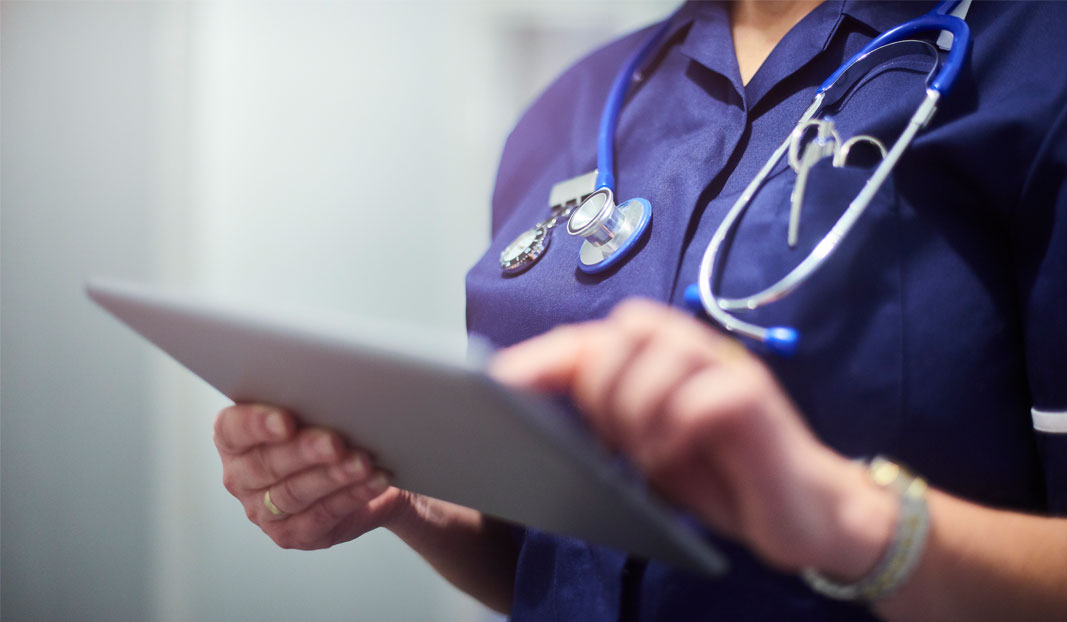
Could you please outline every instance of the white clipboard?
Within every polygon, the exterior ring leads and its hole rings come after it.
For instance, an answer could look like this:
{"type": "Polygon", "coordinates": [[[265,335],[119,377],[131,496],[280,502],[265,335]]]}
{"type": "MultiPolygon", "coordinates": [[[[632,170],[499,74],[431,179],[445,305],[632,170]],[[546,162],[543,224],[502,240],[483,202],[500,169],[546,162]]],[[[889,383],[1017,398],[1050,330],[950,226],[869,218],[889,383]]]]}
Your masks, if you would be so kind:
{"type": "MultiPolygon", "coordinates": [[[[609,455],[576,424],[544,398],[515,391],[492,380],[474,365],[455,364],[442,356],[412,348],[412,339],[390,339],[384,330],[354,321],[325,320],[305,314],[274,315],[255,308],[111,279],[91,279],[86,289],[90,298],[233,401],[271,403],[297,413],[305,423],[335,428],[352,443],[370,450],[380,466],[392,472],[397,487],[481,510],[495,517],[714,575],[725,572],[725,558],[637,483],[625,478],[609,455]]],[[[415,339],[423,345],[434,339],[415,339]]]]}

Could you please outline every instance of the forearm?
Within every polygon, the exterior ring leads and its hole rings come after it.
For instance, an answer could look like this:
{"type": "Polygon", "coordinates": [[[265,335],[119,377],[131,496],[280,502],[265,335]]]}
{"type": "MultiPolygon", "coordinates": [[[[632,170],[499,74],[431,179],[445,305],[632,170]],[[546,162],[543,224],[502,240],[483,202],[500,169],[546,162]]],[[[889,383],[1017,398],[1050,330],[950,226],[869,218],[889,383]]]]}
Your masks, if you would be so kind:
{"type": "Polygon", "coordinates": [[[496,611],[509,612],[512,600],[514,576],[518,554],[518,544],[513,537],[512,528],[503,523],[483,516],[480,512],[462,506],[414,495],[407,510],[385,526],[426,560],[438,573],[455,586],[496,611]]]}
{"type": "Polygon", "coordinates": [[[890,621],[925,620],[1051,620],[1067,618],[1067,519],[1047,518],[985,508],[932,490],[928,498],[931,528],[923,558],[914,575],[901,589],[876,607],[877,614],[890,621]]]}
{"type": "MultiPolygon", "coordinates": [[[[1067,519],[1041,517],[991,509],[930,489],[927,494],[930,528],[920,562],[911,577],[894,593],[874,606],[875,613],[889,622],[906,622],[916,620],[955,620],[982,621],[1067,619],[1067,519]]],[[[819,531],[832,536],[822,538],[821,554],[813,566],[831,578],[849,584],[866,575],[884,552],[900,507],[893,491],[877,486],[858,464],[839,463],[832,478],[836,511],[832,512],[834,526],[819,531]]]]}

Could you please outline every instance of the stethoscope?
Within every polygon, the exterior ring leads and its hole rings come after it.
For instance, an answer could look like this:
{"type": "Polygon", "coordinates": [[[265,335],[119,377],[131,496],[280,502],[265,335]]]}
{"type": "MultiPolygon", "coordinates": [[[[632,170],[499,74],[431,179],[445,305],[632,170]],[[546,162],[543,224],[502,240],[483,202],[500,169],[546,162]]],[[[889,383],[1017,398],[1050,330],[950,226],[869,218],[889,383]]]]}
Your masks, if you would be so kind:
{"type": "MultiPolygon", "coordinates": [[[[963,19],[947,14],[958,4],[958,0],[950,0],[941,3],[927,14],[901,24],[878,36],[848,60],[820,85],[812,102],[786,140],[777,148],[731,208],[709,242],[701,262],[694,297],[692,285],[685,294],[690,301],[697,298],[703,310],[726,330],[760,342],[773,352],[788,356],[795,351],[799,337],[797,329],[786,326],[763,327],[738,319],[732,312],[756,309],[781,299],[793,291],[823,265],[868,206],[916,134],[930,122],[943,95],[947,94],[963,67],[970,43],[969,29],[963,19]],[[924,46],[939,60],[937,53],[929,43],[907,39],[917,33],[945,30],[954,36],[945,64],[937,71],[936,65],[928,76],[925,97],[887,154],[879,142],[869,137],[858,138],[876,143],[885,155],[859,193],[851,202],[828,233],[799,264],[780,280],[758,293],[743,298],[724,298],[716,295],[712,285],[721,275],[716,273],[721,246],[735,229],[737,223],[761,185],[787,151],[802,184],[802,172],[817,158],[797,156],[802,138],[815,126],[818,135],[804,148],[805,155],[814,149],[819,157],[834,157],[834,165],[842,165],[850,144],[835,137],[832,121],[813,121],[814,117],[826,107],[836,103],[853,85],[857,76],[865,75],[880,59],[877,51],[902,46],[924,46]]],[[[795,224],[799,217],[798,191],[794,188],[789,237],[795,239],[795,224]]]]}
{"type": "Polygon", "coordinates": [[[669,28],[672,19],[667,19],[627,61],[614,79],[602,112],[598,130],[597,166],[594,191],[582,197],[580,203],[564,209],[555,209],[549,217],[523,233],[504,249],[500,257],[500,265],[505,275],[523,272],[537,262],[549,245],[553,228],[562,220],[566,219],[568,234],[584,238],[580,247],[578,266],[581,271],[591,274],[603,272],[620,262],[633,248],[647,230],[653,213],[650,202],[643,198],[633,198],[619,205],[615,204],[614,151],[614,140],[619,116],[631,78],[659,43],[669,28]]]}
{"type": "Polygon", "coordinates": [[[671,20],[667,19],[631,57],[616,76],[604,106],[598,132],[598,150],[596,188],[568,218],[567,233],[584,238],[580,247],[578,266],[585,273],[599,273],[615,265],[631,250],[647,229],[652,215],[651,203],[645,198],[632,198],[619,205],[615,204],[614,153],[614,140],[619,116],[631,78],[667,32],[671,20]]]}
{"type": "MultiPolygon", "coordinates": [[[[756,309],[787,296],[821,267],[868,206],[916,134],[931,121],[941,97],[947,94],[964,65],[970,44],[970,32],[963,19],[949,14],[961,0],[944,0],[928,13],[903,23],[876,37],[819,85],[813,100],[794,128],[751,181],[716,230],[703,255],[696,283],[685,291],[686,304],[702,309],[726,330],[759,342],[775,353],[789,355],[795,351],[800,336],[794,327],[783,326],[763,327],[736,318],[733,313],[756,309]],[[785,155],[798,178],[790,198],[789,245],[795,245],[805,182],[809,169],[824,158],[830,158],[834,166],[844,166],[852,148],[866,143],[878,150],[882,161],[825,237],[790,273],[769,287],[745,298],[720,298],[713,289],[723,242],[730,237],[758,189],[785,155]],[[814,117],[840,100],[860,78],[882,61],[882,53],[912,52],[915,48],[933,56],[934,66],[927,78],[926,95],[891,148],[887,150],[881,142],[871,136],[858,136],[842,141],[831,120],[814,117]],[[938,69],[939,54],[930,43],[908,38],[931,30],[952,34],[951,48],[943,65],[938,69]]],[[[603,109],[598,134],[596,189],[575,207],[559,211],[518,237],[501,255],[501,266],[505,273],[521,272],[536,262],[547,246],[552,227],[566,217],[568,233],[584,238],[579,251],[578,269],[587,273],[599,273],[619,263],[643,236],[651,219],[651,204],[644,198],[634,198],[616,206],[614,192],[614,137],[627,86],[635,73],[668,30],[668,18],[622,68],[613,83],[603,109]]],[[[965,0],[958,12],[965,13],[969,0],[965,0]]]]}

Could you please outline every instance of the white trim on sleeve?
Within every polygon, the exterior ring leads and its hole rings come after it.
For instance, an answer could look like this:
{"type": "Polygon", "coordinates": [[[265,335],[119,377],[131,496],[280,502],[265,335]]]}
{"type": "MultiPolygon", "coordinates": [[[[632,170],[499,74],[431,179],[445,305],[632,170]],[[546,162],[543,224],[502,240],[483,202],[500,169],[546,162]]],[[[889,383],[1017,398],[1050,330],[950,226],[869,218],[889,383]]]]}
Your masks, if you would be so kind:
{"type": "Polygon", "coordinates": [[[1035,408],[1031,409],[1034,429],[1041,432],[1050,433],[1060,433],[1067,434],[1067,411],[1042,411],[1035,408]]]}

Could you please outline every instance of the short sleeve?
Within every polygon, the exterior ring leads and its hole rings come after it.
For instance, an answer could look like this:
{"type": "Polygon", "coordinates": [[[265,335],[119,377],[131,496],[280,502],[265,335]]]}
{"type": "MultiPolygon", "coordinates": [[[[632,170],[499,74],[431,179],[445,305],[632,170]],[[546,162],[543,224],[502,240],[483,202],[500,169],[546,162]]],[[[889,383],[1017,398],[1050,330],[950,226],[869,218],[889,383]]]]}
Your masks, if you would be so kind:
{"type": "Polygon", "coordinates": [[[1059,113],[1049,130],[1030,170],[1015,214],[1013,244],[1019,283],[1028,378],[1033,405],[1031,411],[1037,442],[1044,468],[1049,511],[1067,516],[1067,105],[1059,113]]]}

